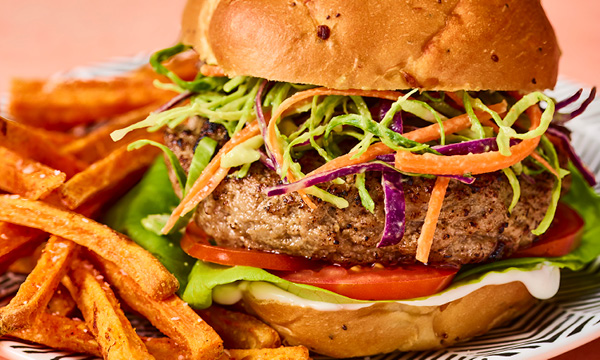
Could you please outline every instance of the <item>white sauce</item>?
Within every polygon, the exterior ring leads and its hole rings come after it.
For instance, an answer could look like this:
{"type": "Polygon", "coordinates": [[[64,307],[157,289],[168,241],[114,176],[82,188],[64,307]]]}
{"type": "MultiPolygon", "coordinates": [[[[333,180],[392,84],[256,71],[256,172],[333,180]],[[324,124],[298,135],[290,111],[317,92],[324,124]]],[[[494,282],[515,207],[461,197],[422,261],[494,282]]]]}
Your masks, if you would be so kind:
{"type": "MultiPolygon", "coordinates": [[[[560,271],[556,266],[542,265],[536,270],[523,271],[515,269],[502,273],[489,273],[477,283],[464,285],[421,300],[412,300],[396,301],[398,303],[416,306],[439,306],[463,297],[487,285],[498,285],[518,281],[522,282],[526,287],[531,295],[539,299],[549,299],[557,293],[560,283],[560,271]]],[[[243,292],[248,292],[258,299],[276,301],[296,306],[312,308],[321,311],[353,310],[373,305],[373,303],[365,302],[359,303],[341,304],[318,301],[301,298],[270,283],[242,281],[237,283],[218,286],[213,291],[213,300],[217,303],[224,305],[231,305],[242,299],[243,292]]]]}

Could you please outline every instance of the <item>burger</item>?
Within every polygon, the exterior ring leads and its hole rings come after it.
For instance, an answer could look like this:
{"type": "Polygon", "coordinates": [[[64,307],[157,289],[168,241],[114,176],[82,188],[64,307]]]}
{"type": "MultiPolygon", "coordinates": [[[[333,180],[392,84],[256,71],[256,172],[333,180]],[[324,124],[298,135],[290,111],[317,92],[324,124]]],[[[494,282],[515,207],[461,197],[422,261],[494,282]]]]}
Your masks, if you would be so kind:
{"type": "Polygon", "coordinates": [[[551,298],[559,288],[560,268],[579,269],[600,254],[596,232],[599,201],[592,188],[594,177],[572,150],[564,123],[584,110],[594,96],[594,91],[578,111],[568,114],[555,111],[574,101],[575,97],[559,102],[539,92],[556,84],[560,51],[551,26],[538,0],[317,1],[289,0],[221,1],[189,0],[183,16],[181,43],[152,55],[151,63],[157,72],[170,78],[180,95],[141,122],[113,134],[116,140],[135,128],[166,129],[166,163],[158,162],[135,190],[122,201],[111,214],[113,225],[148,247],[181,279],[183,299],[194,307],[205,308],[214,303],[241,306],[278,330],[287,344],[303,344],[314,352],[335,357],[365,356],[387,352],[435,349],[470,339],[526,313],[539,299],[551,298]],[[199,74],[194,81],[183,81],[162,63],[184,51],[195,51],[199,57],[199,74]]]}

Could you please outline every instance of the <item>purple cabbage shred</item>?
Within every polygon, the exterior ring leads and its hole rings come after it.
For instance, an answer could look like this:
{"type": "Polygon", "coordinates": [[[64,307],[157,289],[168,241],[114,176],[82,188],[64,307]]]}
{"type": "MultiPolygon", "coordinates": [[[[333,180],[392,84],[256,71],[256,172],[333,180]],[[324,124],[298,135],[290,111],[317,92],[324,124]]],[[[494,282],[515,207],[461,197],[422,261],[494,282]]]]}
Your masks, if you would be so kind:
{"type": "Polygon", "coordinates": [[[388,246],[394,245],[400,242],[404,235],[406,223],[406,206],[402,182],[402,174],[394,171],[385,171],[382,175],[382,184],[384,192],[385,220],[384,228],[381,240],[377,245],[378,248],[388,246]]]}
{"type": "Polygon", "coordinates": [[[174,107],[192,96],[194,94],[190,91],[184,91],[174,97],[154,111],[154,113],[160,113],[168,110],[174,107]]]}
{"type": "Polygon", "coordinates": [[[259,123],[262,136],[263,136],[266,152],[265,156],[270,159],[270,161],[274,168],[276,170],[280,168],[280,164],[278,164],[272,155],[271,151],[268,147],[267,138],[267,129],[268,125],[265,118],[263,109],[262,104],[262,95],[266,87],[270,85],[268,80],[264,80],[261,84],[257,92],[255,100],[255,110],[259,123]]]}
{"type": "MultiPolygon", "coordinates": [[[[553,123],[561,125],[567,122],[580,115],[584,112],[594,99],[596,94],[596,87],[593,87],[588,96],[580,106],[579,108],[570,113],[565,114],[561,113],[555,113],[553,119],[553,123]]],[[[570,101],[575,95],[564,101],[569,103],[561,106],[561,108],[574,101],[570,101]]],[[[558,105],[564,102],[559,102],[556,108],[558,111],[558,105]]]]}
{"type": "Polygon", "coordinates": [[[564,147],[567,151],[569,157],[573,164],[580,172],[588,184],[593,188],[597,183],[595,176],[583,163],[575,151],[571,144],[568,136],[562,132],[554,128],[548,128],[547,133],[559,139],[564,147]]]}

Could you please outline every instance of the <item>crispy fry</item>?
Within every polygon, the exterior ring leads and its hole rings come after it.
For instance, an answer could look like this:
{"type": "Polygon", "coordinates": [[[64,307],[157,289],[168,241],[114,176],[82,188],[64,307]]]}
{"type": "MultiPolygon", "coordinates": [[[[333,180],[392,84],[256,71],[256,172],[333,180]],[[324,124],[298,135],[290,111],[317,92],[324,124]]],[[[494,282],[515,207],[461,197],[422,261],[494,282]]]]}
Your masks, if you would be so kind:
{"type": "Polygon", "coordinates": [[[40,128],[29,127],[29,131],[37,135],[34,136],[42,137],[44,138],[58,148],[61,148],[66,145],[74,141],[79,137],[74,134],[68,132],[56,131],[48,130],[40,128]]]}
{"type": "Polygon", "coordinates": [[[182,360],[185,358],[181,349],[173,340],[166,337],[154,338],[148,338],[142,337],[142,340],[146,346],[149,352],[158,360],[182,360]]]}
{"type": "Polygon", "coordinates": [[[70,177],[85,168],[86,164],[72,156],[67,154],[63,154],[48,138],[36,132],[31,130],[31,127],[0,117],[0,143],[4,147],[21,155],[63,172],[70,177]]]}
{"type": "Polygon", "coordinates": [[[42,198],[61,185],[66,179],[66,175],[58,170],[52,169],[38,162],[31,160],[0,146],[0,189],[15,194],[32,199],[37,199],[42,198]]]}
{"type": "Polygon", "coordinates": [[[102,355],[97,342],[92,334],[88,329],[85,322],[79,320],[75,320],[65,317],[42,312],[29,327],[15,331],[9,334],[10,336],[48,346],[57,349],[77,353],[85,353],[100,356],[102,355]]]}
{"type": "Polygon", "coordinates": [[[105,157],[92,165],[69,180],[59,191],[60,197],[62,201],[68,208],[73,209],[77,208],[87,200],[102,190],[120,182],[126,178],[131,174],[147,168],[161,151],[154,147],[146,147],[131,151],[128,151],[126,146],[122,146],[105,157]]]}
{"type": "Polygon", "coordinates": [[[10,271],[14,273],[27,274],[31,273],[35,267],[38,261],[42,254],[44,248],[46,244],[42,243],[36,247],[31,254],[24,256],[19,258],[15,261],[8,267],[8,271],[10,271]]]}
{"type": "MultiPolygon", "coordinates": [[[[9,336],[33,342],[51,347],[56,349],[63,350],[75,353],[85,353],[101,357],[102,355],[98,343],[83,321],[62,316],[46,313],[42,313],[30,327],[13,332],[9,336]]],[[[170,339],[166,338],[141,338],[149,352],[158,360],[181,360],[179,347],[170,339]]]]}
{"type": "Polygon", "coordinates": [[[163,299],[174,293],[178,287],[178,283],[175,277],[165,269],[155,257],[123,235],[105,226],[76,213],[63,210],[42,202],[23,199],[16,196],[6,195],[0,195],[0,220],[9,222],[42,230],[70,240],[91,250],[102,257],[117,264],[136,281],[145,292],[155,299],[163,299]]]}
{"type": "Polygon", "coordinates": [[[308,349],[303,346],[295,346],[291,347],[268,348],[262,349],[234,349],[226,350],[225,352],[231,360],[302,360],[306,360],[310,359],[308,349]]]}
{"type": "Polygon", "coordinates": [[[252,316],[240,312],[230,311],[218,306],[214,305],[207,309],[198,311],[201,316],[222,338],[226,347],[237,349],[264,348],[273,348],[278,347],[282,344],[279,335],[274,329],[252,316]]]}
{"type": "Polygon", "coordinates": [[[106,156],[111,152],[121,146],[142,138],[146,138],[152,134],[143,129],[136,130],[130,133],[124,138],[116,142],[110,138],[110,133],[114,131],[128,126],[142,120],[152,111],[158,108],[159,104],[155,103],[139,109],[134,110],[110,120],[88,134],[78,139],[73,141],[61,149],[64,152],[72,155],[88,163],[92,163],[106,156]]]}
{"type": "Polygon", "coordinates": [[[7,306],[0,308],[0,335],[2,335],[24,327],[31,323],[39,312],[46,307],[60,281],[65,274],[71,259],[74,256],[77,246],[71,242],[52,236],[43,252],[41,257],[36,266],[20,287],[16,295],[7,306]]]}
{"type": "Polygon", "coordinates": [[[76,308],[76,304],[69,292],[62,284],[59,284],[54,294],[50,300],[46,309],[47,313],[59,316],[70,316],[74,312],[76,308]]]}
{"type": "Polygon", "coordinates": [[[96,339],[100,347],[104,359],[153,359],[120,308],[118,302],[108,284],[103,281],[103,277],[96,271],[90,263],[84,260],[75,260],[72,265],[70,272],[63,282],[75,300],[85,319],[89,329],[96,339]]]}
{"type": "Polygon", "coordinates": [[[0,221],[0,273],[2,273],[15,261],[20,257],[29,255],[39,244],[48,238],[47,234],[38,230],[12,224],[6,222],[0,221]]]}
{"type": "Polygon", "coordinates": [[[97,258],[101,269],[109,281],[116,289],[121,298],[134,310],[145,316],[154,326],[181,346],[189,359],[213,359],[219,356],[223,349],[222,341],[214,330],[205,322],[186,304],[176,295],[160,301],[155,300],[142,293],[138,285],[115,265],[105,260],[97,258]]]}
{"type": "MultiPolygon", "coordinates": [[[[165,77],[159,76],[148,66],[146,66],[121,76],[101,79],[84,80],[70,79],[62,79],[51,81],[14,79],[11,88],[9,111],[15,118],[21,122],[48,129],[68,129],[76,125],[94,122],[126,112],[159,101],[168,101],[176,93],[156,88],[153,84],[154,80],[168,81],[165,77]]],[[[197,73],[196,65],[197,57],[193,52],[188,52],[172,60],[167,66],[184,79],[191,80],[197,73]]]]}

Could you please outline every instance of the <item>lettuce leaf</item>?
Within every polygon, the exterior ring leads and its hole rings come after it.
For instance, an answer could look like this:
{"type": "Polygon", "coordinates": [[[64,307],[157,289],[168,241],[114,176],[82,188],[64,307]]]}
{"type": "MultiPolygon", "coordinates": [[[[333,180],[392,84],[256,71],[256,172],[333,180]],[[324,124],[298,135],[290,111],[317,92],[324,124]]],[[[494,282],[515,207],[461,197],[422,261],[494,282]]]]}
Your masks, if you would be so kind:
{"type": "Polygon", "coordinates": [[[112,228],[127,235],[133,240],[156,257],[178,280],[180,284],[180,294],[186,289],[188,275],[195,260],[186,254],[178,244],[182,234],[178,233],[163,236],[149,230],[142,224],[142,220],[151,215],[170,213],[178,204],[180,200],[173,191],[172,185],[169,179],[166,164],[161,156],[151,167],[140,182],[111,208],[104,217],[103,222],[112,228]]]}
{"type": "MultiPolygon", "coordinates": [[[[570,191],[562,200],[576,210],[585,220],[584,234],[579,247],[570,254],[556,258],[523,258],[511,259],[470,267],[458,273],[449,289],[454,289],[464,285],[478,282],[491,272],[497,272],[502,273],[512,269],[527,271],[537,269],[543,264],[551,265],[576,271],[600,255],[600,197],[587,184],[579,172],[571,166],[572,184],[570,191]]],[[[217,286],[230,284],[239,281],[263,281],[271,283],[298,296],[308,299],[336,303],[358,303],[363,302],[339,295],[332,292],[307,285],[291,283],[259,268],[240,266],[231,267],[212,264],[198,261],[189,276],[189,282],[182,296],[184,301],[197,308],[206,308],[212,304],[212,291],[217,286]]]]}

